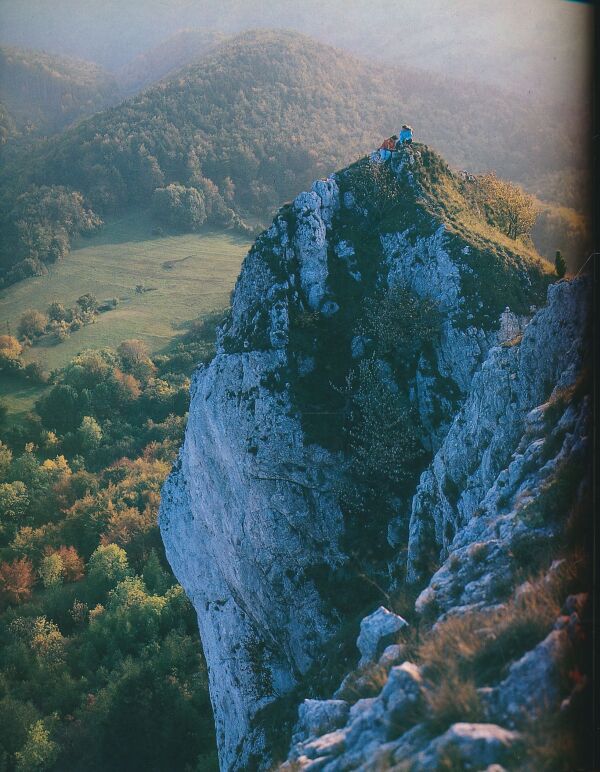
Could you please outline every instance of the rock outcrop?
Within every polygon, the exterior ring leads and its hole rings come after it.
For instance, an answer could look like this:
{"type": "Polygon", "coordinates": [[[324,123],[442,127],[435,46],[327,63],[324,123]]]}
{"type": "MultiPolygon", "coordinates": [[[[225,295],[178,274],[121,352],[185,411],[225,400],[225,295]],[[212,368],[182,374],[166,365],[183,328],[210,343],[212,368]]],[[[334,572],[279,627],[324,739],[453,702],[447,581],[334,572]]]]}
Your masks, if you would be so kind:
{"type": "MultiPolygon", "coordinates": [[[[542,718],[566,714],[582,687],[582,677],[576,665],[585,638],[586,594],[567,597],[561,614],[554,618],[541,608],[559,595],[575,568],[567,558],[547,562],[555,544],[563,538],[569,519],[585,497],[590,405],[582,379],[586,347],[585,334],[588,282],[583,279],[551,286],[547,304],[529,323],[521,341],[511,346],[509,360],[500,347],[491,348],[445,441],[422,477],[413,501],[413,516],[419,511],[444,562],[418,596],[415,607],[419,617],[431,627],[430,638],[444,637],[444,625],[453,619],[464,621],[464,644],[469,648],[469,619],[478,619],[474,635],[481,640],[482,653],[508,629],[516,653],[495,673],[482,673],[494,684],[477,689],[481,723],[455,723],[436,737],[436,717],[435,682],[428,681],[427,655],[419,667],[409,662],[389,669],[383,679],[378,669],[380,693],[357,702],[361,709],[350,708],[346,725],[336,727],[336,743],[330,746],[326,737],[309,737],[293,745],[284,769],[355,770],[425,770],[443,768],[451,762],[461,769],[510,768],[539,769],[544,762],[528,762],[528,748],[519,732],[542,718]],[[460,466],[474,445],[485,459],[494,434],[488,433],[486,442],[455,441],[454,432],[464,431],[469,414],[471,431],[487,416],[489,405],[504,400],[512,372],[512,395],[525,394],[524,381],[542,403],[523,415],[516,411],[510,424],[501,420],[510,413],[508,399],[497,415],[496,436],[502,451],[487,457],[487,479],[471,512],[455,517],[456,527],[453,538],[445,543],[443,526],[436,533],[435,506],[421,510],[424,483],[451,470],[451,457],[460,466]],[[420,697],[407,705],[407,689],[395,676],[401,671],[418,674],[420,697]],[[525,378],[527,358],[531,357],[541,375],[552,369],[541,392],[534,378],[525,378]],[[545,625],[548,633],[519,654],[518,645],[527,647],[531,634],[528,626],[545,625]],[[543,578],[518,584],[523,573],[533,576],[541,570],[543,578]],[[356,714],[361,713],[361,733],[357,735],[356,714]],[[480,373],[492,371],[493,378],[482,378],[480,373]],[[503,469],[490,468],[494,458],[503,469]],[[408,721],[397,720],[407,710],[408,721]],[[509,424],[512,434],[502,433],[509,424]]],[[[355,685],[351,698],[367,692],[370,679],[359,667],[343,681],[355,685]]],[[[459,654],[447,643],[448,668],[459,654]]],[[[480,463],[470,465],[474,478],[482,474],[480,463]]],[[[446,512],[460,511],[458,498],[453,511],[446,500],[446,512]]],[[[501,648],[493,657],[502,659],[501,648]]],[[[513,397],[515,408],[522,402],[513,397]]]]}
{"type": "Polygon", "coordinates": [[[581,369],[586,281],[550,285],[546,306],[547,269],[524,247],[468,229],[444,196],[461,201],[461,181],[424,145],[406,149],[391,169],[362,162],[319,182],[281,210],[247,255],[233,295],[230,316],[219,332],[215,360],[194,374],[185,442],[162,495],[160,525],[169,561],[195,607],[208,668],[222,770],[266,769],[286,755],[286,707],[311,692],[311,672],[327,668],[322,652],[362,605],[376,610],[363,620],[358,646],[361,670],[376,665],[384,679],[380,694],[350,703],[342,686],[333,700],[303,701],[289,761],[297,768],[350,770],[379,757],[391,765],[410,758],[423,769],[442,753],[457,753],[480,767],[502,760],[521,741],[514,727],[458,722],[436,737],[426,725],[426,686],[420,667],[405,659],[406,620],[380,606],[382,589],[413,582],[422,586],[416,612],[434,620],[462,608],[492,607],[505,600],[517,571],[514,546],[531,532],[544,539],[560,532],[560,515],[548,522],[532,506],[586,448],[586,399],[571,400],[581,369]]]}
{"type": "Polygon", "coordinates": [[[360,633],[356,643],[361,655],[359,666],[363,666],[377,661],[388,645],[393,645],[398,638],[400,633],[409,624],[401,617],[392,613],[381,605],[377,610],[360,622],[360,633]]]}
{"type": "MultiPolygon", "coordinates": [[[[428,548],[444,558],[456,534],[472,520],[478,509],[483,517],[460,537],[465,549],[473,549],[473,544],[481,541],[483,523],[489,522],[489,510],[498,511],[506,501],[528,490],[531,498],[551,469],[543,464],[543,443],[553,427],[543,420],[545,402],[573,385],[582,367],[586,341],[583,335],[589,313],[587,298],[589,287],[585,279],[574,282],[560,282],[549,287],[547,305],[533,316],[520,339],[502,343],[491,350],[482,366],[474,376],[468,396],[455,418],[430,467],[422,476],[412,503],[408,552],[408,579],[413,582],[419,578],[418,564],[427,564],[432,556],[424,554],[428,548]]],[[[499,560],[497,539],[493,544],[494,549],[487,562],[499,560]]],[[[575,427],[557,426],[559,433],[566,434],[575,427]]],[[[570,413],[561,420],[568,423],[576,420],[576,416],[570,413]]],[[[511,508],[504,504],[504,512],[511,508]]]]}

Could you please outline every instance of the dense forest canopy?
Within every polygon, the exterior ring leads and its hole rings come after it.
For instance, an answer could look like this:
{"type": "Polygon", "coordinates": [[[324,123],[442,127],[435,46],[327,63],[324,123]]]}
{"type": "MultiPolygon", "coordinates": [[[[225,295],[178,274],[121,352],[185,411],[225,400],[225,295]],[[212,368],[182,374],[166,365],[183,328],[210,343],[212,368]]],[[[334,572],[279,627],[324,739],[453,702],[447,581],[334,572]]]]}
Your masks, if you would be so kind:
{"type": "MultiPolygon", "coordinates": [[[[47,390],[25,422],[6,427],[1,416],[0,467],[0,765],[3,770],[155,770],[216,770],[215,747],[207,680],[193,609],[168,568],[156,523],[160,487],[177,452],[185,422],[190,374],[196,363],[211,357],[217,316],[193,325],[168,353],[151,358],[142,340],[124,340],[116,350],[84,351],[65,368],[52,374],[47,390]]],[[[0,372],[9,373],[17,389],[23,379],[46,380],[48,375],[20,366],[20,343],[0,335],[0,372]]],[[[65,315],[54,302],[48,315],[65,315]]]]}
{"type": "MultiPolygon", "coordinates": [[[[524,183],[532,190],[549,199],[573,199],[568,190],[555,188],[556,177],[586,164],[576,131],[562,133],[543,106],[533,110],[529,101],[511,97],[497,89],[407,69],[394,69],[368,64],[293,32],[250,32],[224,42],[194,63],[121,105],[98,114],[8,162],[3,176],[2,219],[13,224],[4,240],[2,262],[4,272],[25,259],[23,241],[13,227],[22,196],[39,186],[58,187],[80,192],[86,205],[100,218],[113,215],[128,207],[149,207],[156,189],[175,184],[198,189],[209,224],[231,226],[244,221],[265,223],[276,208],[319,177],[370,150],[406,120],[414,124],[421,138],[440,149],[455,164],[478,172],[494,166],[501,175],[524,183]]],[[[42,253],[33,257],[47,263],[42,253]]]]}

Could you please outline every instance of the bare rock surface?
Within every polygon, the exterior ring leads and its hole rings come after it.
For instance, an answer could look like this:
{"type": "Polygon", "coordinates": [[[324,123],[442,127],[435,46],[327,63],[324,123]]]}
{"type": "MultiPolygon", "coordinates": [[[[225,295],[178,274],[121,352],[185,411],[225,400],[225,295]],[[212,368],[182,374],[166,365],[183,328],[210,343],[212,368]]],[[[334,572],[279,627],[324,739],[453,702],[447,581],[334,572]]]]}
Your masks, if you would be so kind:
{"type": "Polygon", "coordinates": [[[380,606],[377,610],[360,622],[360,632],[357,642],[357,646],[361,654],[359,667],[377,661],[387,646],[396,642],[401,631],[408,626],[408,622],[401,617],[380,606]]]}
{"type": "Polygon", "coordinates": [[[444,760],[449,759],[455,763],[461,764],[463,770],[479,770],[493,764],[500,763],[509,755],[514,759],[522,737],[517,733],[494,724],[481,724],[457,723],[450,727],[444,734],[437,738],[423,751],[416,757],[413,768],[417,772],[424,772],[428,770],[439,769],[444,760]]]}
{"type": "Polygon", "coordinates": [[[299,719],[294,735],[297,742],[327,734],[345,725],[348,718],[350,707],[344,700],[318,700],[306,699],[299,708],[299,719]]]}

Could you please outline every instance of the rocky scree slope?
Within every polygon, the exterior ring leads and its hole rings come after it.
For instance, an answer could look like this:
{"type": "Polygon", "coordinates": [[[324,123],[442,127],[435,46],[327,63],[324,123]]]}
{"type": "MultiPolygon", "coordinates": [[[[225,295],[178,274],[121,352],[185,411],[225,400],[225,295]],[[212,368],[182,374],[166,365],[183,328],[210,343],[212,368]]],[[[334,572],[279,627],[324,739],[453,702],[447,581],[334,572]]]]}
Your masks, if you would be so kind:
{"type": "MultiPolygon", "coordinates": [[[[575,286],[566,282],[550,287],[548,306],[542,310],[550,277],[540,258],[522,243],[510,241],[474,216],[462,195],[461,183],[437,154],[421,144],[406,148],[392,168],[363,160],[317,183],[281,210],[247,255],[233,295],[231,313],[218,334],[217,356],[194,375],[186,438],[177,462],[163,490],[160,523],[169,561],[196,608],[208,668],[222,770],[267,768],[286,754],[286,730],[303,695],[333,691],[335,679],[353,666],[354,649],[350,629],[395,588],[426,585],[437,568],[439,573],[419,598],[418,613],[442,614],[460,604],[473,607],[496,601],[509,585],[477,573],[481,588],[461,598],[439,567],[470,527],[493,529],[510,505],[512,488],[522,480],[511,466],[511,456],[526,440],[532,408],[546,401],[567,370],[576,368],[574,348],[578,327],[558,312],[567,297],[578,310],[575,286]],[[333,659],[326,648],[341,638],[333,659]],[[472,444],[468,455],[461,452],[462,443],[472,444]],[[505,486],[493,500],[493,488],[505,486]]],[[[325,741],[323,753],[294,746],[291,764],[328,763],[350,743],[344,735],[334,753],[325,741]]],[[[543,486],[535,465],[541,462],[527,444],[522,469],[543,486]]],[[[476,537],[491,550],[510,552],[508,535],[502,545],[486,532],[476,537]]],[[[362,655],[362,669],[378,654],[387,633],[362,655]]],[[[381,613],[397,627],[397,617],[386,609],[381,613]]],[[[346,699],[339,716],[353,715],[346,699]]]]}

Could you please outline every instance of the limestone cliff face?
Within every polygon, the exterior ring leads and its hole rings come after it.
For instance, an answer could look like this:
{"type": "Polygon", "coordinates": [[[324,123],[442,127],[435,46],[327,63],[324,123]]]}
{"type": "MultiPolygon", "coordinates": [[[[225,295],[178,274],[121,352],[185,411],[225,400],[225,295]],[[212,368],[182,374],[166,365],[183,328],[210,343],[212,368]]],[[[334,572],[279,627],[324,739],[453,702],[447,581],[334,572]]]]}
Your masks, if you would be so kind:
{"type": "MultiPolygon", "coordinates": [[[[589,310],[587,302],[588,285],[582,280],[574,283],[562,282],[549,287],[547,306],[534,315],[521,334],[494,347],[473,378],[467,399],[458,412],[431,465],[422,476],[412,502],[408,556],[408,581],[416,581],[419,577],[419,564],[425,562],[428,549],[445,557],[456,534],[470,522],[502,470],[506,469],[525,432],[534,419],[528,414],[548,399],[552,391],[570,386],[582,366],[582,353],[589,310]]],[[[509,482],[503,479],[496,484],[504,488],[503,497],[508,496],[509,482]]],[[[515,464],[508,477],[515,475],[515,464]]],[[[537,463],[534,469],[539,478],[537,463]]]]}
{"type": "MultiPolygon", "coordinates": [[[[541,266],[509,245],[471,234],[443,202],[444,190],[460,196],[460,183],[439,158],[424,146],[412,146],[385,176],[364,161],[316,184],[279,212],[270,229],[260,236],[245,261],[233,295],[230,316],[219,332],[216,357],[193,377],[188,425],[180,457],[163,489],[160,524],[169,561],[195,607],[208,668],[222,770],[267,769],[280,757],[283,726],[279,710],[289,695],[306,689],[307,672],[321,660],[323,649],[352,613],[354,586],[346,578],[370,574],[374,585],[430,581],[432,565],[460,548],[467,551],[471,538],[490,542],[490,554],[507,546],[488,534],[530,476],[529,492],[542,485],[537,456],[543,432],[527,443],[536,419],[530,411],[575,377],[584,288],[565,282],[550,287],[547,308],[534,312],[543,302],[548,281],[541,266]],[[381,394],[386,411],[401,401],[410,417],[411,461],[402,472],[371,470],[367,461],[381,451],[373,440],[366,450],[356,415],[370,415],[369,393],[381,394]],[[404,318],[377,316],[398,296],[415,315],[423,309],[436,318],[427,340],[412,341],[404,318]],[[401,345],[386,333],[391,323],[398,325],[401,345]],[[364,372],[370,377],[360,392],[364,372]]],[[[435,577],[418,602],[442,613],[454,605],[489,601],[482,572],[472,579],[482,586],[462,593],[435,577]]],[[[570,437],[583,417],[572,414],[563,427],[570,437]]],[[[371,587],[355,603],[379,605],[371,587]]]]}
{"type": "MultiPolygon", "coordinates": [[[[478,676],[482,682],[468,709],[471,715],[441,731],[435,701],[437,675],[426,653],[419,665],[406,660],[405,623],[397,616],[395,644],[386,635],[395,617],[381,609],[362,620],[357,646],[362,655],[358,668],[346,677],[332,699],[302,702],[288,759],[281,770],[425,770],[451,768],[547,769],[556,737],[540,735],[545,751],[538,757],[530,726],[539,723],[560,732],[573,721],[586,721],[581,695],[586,686],[579,670],[585,638],[588,600],[585,593],[561,595],[573,582],[582,553],[569,553],[574,519],[589,491],[590,405],[582,375],[587,358],[586,318],[589,313],[589,281],[582,279],[550,286],[547,305],[528,323],[521,337],[491,348],[432,463],[422,475],[412,503],[408,558],[410,579],[425,543],[442,558],[442,564],[426,581],[414,607],[430,641],[441,640],[448,671],[462,659],[461,679],[469,680],[469,648],[481,655],[489,645],[495,658],[478,676]],[[540,625],[540,607],[557,599],[555,616],[547,609],[545,623],[540,625]],[[361,640],[368,637],[371,645],[367,664],[361,640]],[[514,637],[497,647],[507,629],[514,637]],[[540,639],[531,637],[538,624],[540,639]]],[[[464,693],[457,684],[450,700],[454,714],[464,709],[464,693]]],[[[570,745],[564,767],[577,763],[570,745]]]]}

